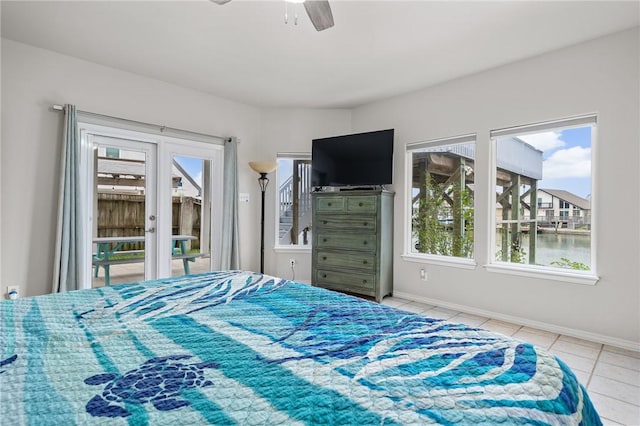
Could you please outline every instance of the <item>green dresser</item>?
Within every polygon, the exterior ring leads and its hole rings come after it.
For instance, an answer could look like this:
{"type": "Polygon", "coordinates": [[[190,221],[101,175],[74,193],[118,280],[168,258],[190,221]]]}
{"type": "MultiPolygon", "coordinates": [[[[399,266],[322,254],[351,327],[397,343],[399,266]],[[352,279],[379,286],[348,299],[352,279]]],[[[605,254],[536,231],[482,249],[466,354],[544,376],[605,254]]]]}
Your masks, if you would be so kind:
{"type": "Polygon", "coordinates": [[[392,294],[393,264],[393,192],[378,190],[353,190],[355,191],[320,192],[312,194],[313,207],[312,282],[315,286],[374,297],[379,303],[384,296],[392,294]]]}

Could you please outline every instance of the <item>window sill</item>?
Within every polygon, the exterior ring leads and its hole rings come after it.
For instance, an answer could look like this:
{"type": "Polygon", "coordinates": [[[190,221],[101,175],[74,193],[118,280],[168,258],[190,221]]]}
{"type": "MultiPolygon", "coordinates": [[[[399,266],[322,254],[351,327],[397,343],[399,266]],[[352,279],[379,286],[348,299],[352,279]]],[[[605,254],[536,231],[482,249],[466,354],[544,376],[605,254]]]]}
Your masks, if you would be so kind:
{"type": "Polygon", "coordinates": [[[586,285],[595,285],[600,277],[589,272],[566,271],[542,267],[518,265],[503,263],[495,263],[485,266],[486,270],[490,272],[502,273],[522,276],[549,280],[553,280],[586,285]]]}
{"type": "Polygon", "coordinates": [[[307,246],[277,246],[273,248],[274,252],[279,253],[311,253],[312,249],[310,245],[305,245],[307,246]]]}
{"type": "Polygon", "coordinates": [[[465,269],[475,269],[477,265],[473,259],[459,258],[444,256],[428,255],[408,254],[404,254],[401,256],[403,260],[411,262],[431,264],[465,269]]]}

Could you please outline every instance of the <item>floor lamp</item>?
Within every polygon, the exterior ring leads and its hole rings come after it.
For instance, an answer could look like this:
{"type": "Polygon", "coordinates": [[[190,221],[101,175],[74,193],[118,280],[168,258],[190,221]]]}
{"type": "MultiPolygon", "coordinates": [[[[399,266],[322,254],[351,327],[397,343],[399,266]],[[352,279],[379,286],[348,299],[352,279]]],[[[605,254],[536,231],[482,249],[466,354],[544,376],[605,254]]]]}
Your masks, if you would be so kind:
{"type": "Polygon", "coordinates": [[[261,190],[261,230],[260,263],[260,273],[264,273],[264,229],[265,207],[265,193],[269,180],[266,175],[276,170],[277,164],[276,162],[268,161],[260,161],[258,162],[249,162],[249,166],[256,172],[259,173],[258,183],[261,190]]]}

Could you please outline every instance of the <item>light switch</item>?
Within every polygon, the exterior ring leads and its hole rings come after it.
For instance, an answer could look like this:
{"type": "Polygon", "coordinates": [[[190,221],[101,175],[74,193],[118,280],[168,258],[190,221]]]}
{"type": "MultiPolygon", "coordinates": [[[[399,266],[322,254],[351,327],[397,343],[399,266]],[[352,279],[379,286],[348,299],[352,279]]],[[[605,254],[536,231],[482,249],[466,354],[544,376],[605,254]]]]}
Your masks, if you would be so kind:
{"type": "Polygon", "coordinates": [[[248,193],[239,193],[239,202],[242,203],[247,203],[247,205],[250,201],[250,194],[248,193]]]}

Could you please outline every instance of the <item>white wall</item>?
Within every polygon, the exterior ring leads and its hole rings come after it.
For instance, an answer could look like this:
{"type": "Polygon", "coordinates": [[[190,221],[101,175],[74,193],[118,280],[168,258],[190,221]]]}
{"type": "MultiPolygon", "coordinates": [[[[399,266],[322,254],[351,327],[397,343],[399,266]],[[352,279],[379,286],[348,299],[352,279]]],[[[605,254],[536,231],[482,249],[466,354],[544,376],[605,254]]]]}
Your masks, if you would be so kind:
{"type": "Polygon", "coordinates": [[[396,192],[394,291],[513,317],[518,317],[640,344],[640,221],[639,166],[640,142],[639,31],[635,29],[497,68],[421,91],[356,108],[353,112],[353,132],[377,128],[396,128],[394,187],[396,192]],[[468,270],[403,261],[401,256],[405,242],[403,233],[406,198],[403,187],[405,170],[404,153],[406,143],[477,132],[476,187],[488,189],[489,130],[594,112],[598,114],[598,138],[595,156],[595,182],[596,206],[597,270],[601,278],[595,286],[573,284],[487,272],[482,266],[488,258],[489,191],[477,191],[476,235],[481,241],[476,250],[477,269],[468,270]],[[429,282],[419,281],[419,268],[425,268],[429,274],[429,282]]]}
{"type": "MultiPolygon", "coordinates": [[[[276,154],[288,152],[311,153],[311,139],[351,133],[351,110],[345,109],[324,110],[318,109],[295,110],[287,109],[270,109],[264,111],[262,117],[262,125],[261,142],[267,149],[266,158],[275,159],[276,154]]],[[[294,272],[296,281],[311,282],[311,249],[284,250],[274,251],[277,195],[274,172],[271,185],[267,188],[265,218],[265,271],[271,274],[289,279],[293,278],[294,272]],[[295,271],[290,270],[289,259],[296,259],[295,271]]],[[[253,205],[258,206],[258,198],[253,205]]],[[[255,249],[259,251],[259,246],[255,249]]]]}
{"type": "MultiPolygon", "coordinates": [[[[220,136],[232,135],[239,137],[240,192],[248,192],[255,187],[251,174],[242,167],[254,153],[260,142],[260,109],[162,82],[3,39],[2,44],[2,148],[1,168],[2,190],[1,234],[2,238],[2,285],[20,285],[22,295],[36,295],[50,292],[55,234],[62,123],[63,115],[50,109],[52,104],[72,103],[83,110],[220,136]]],[[[242,268],[258,269],[258,258],[254,240],[258,230],[253,206],[240,206],[242,268]]]]}
{"type": "MultiPolygon", "coordinates": [[[[2,120],[2,103],[0,102],[0,188],[2,188],[2,120]]],[[[2,43],[0,43],[0,100],[2,99],[2,43]]],[[[0,193],[0,241],[2,241],[2,197],[0,193]]],[[[2,283],[1,276],[2,278],[2,245],[0,242],[0,284],[2,283]]],[[[0,286],[0,301],[6,297],[5,292],[6,294],[5,286],[1,285],[0,286]]],[[[2,8],[0,6],[0,27],[1,25],[1,12],[2,8]]]]}
{"type": "MultiPolygon", "coordinates": [[[[240,139],[238,161],[241,192],[250,194],[250,204],[240,203],[241,268],[259,271],[260,192],[256,180],[257,176],[248,166],[248,161],[274,159],[277,152],[310,152],[313,138],[349,133],[351,129],[351,110],[281,110],[265,110],[63,55],[50,51],[3,39],[2,61],[3,110],[2,147],[4,151],[0,164],[2,183],[0,232],[4,254],[0,262],[4,266],[0,280],[3,289],[8,285],[20,285],[22,295],[36,295],[50,292],[55,232],[59,168],[63,114],[50,110],[52,104],[72,103],[82,110],[221,136],[236,136],[240,139]]],[[[291,278],[288,258],[297,258],[296,279],[310,282],[311,252],[277,254],[273,251],[275,232],[275,175],[271,175],[272,182],[267,191],[265,238],[265,272],[291,278]]]]}
{"type": "MultiPolygon", "coordinates": [[[[20,284],[24,295],[46,294],[50,288],[62,116],[49,110],[50,104],[70,102],[85,110],[217,135],[237,135],[241,140],[239,148],[240,192],[250,193],[252,203],[240,205],[241,268],[259,269],[259,192],[255,176],[246,163],[251,160],[274,159],[278,151],[309,151],[311,138],[391,127],[396,128],[395,177],[396,202],[395,243],[395,292],[438,301],[616,338],[628,342],[640,342],[640,221],[633,220],[640,210],[640,167],[629,158],[640,161],[639,134],[638,30],[621,33],[450,82],[418,92],[349,110],[264,110],[11,41],[2,39],[2,112],[0,182],[1,285],[20,284]],[[402,261],[404,207],[404,145],[409,142],[474,132],[478,133],[477,185],[488,189],[489,129],[595,112],[599,117],[596,172],[598,268],[601,279],[595,287],[485,272],[481,266],[488,257],[488,244],[480,244],[475,252],[480,266],[470,271],[402,261]],[[424,266],[430,272],[427,284],[418,279],[418,270],[424,266]],[[632,217],[627,222],[619,220],[624,213],[632,217]]],[[[287,260],[294,256],[299,262],[295,278],[309,280],[310,254],[274,253],[275,219],[275,184],[268,187],[265,252],[266,272],[290,278],[287,260]]],[[[477,210],[476,233],[487,238],[489,208],[477,210]]],[[[478,191],[477,199],[480,206],[488,204],[488,193],[478,191]]]]}

